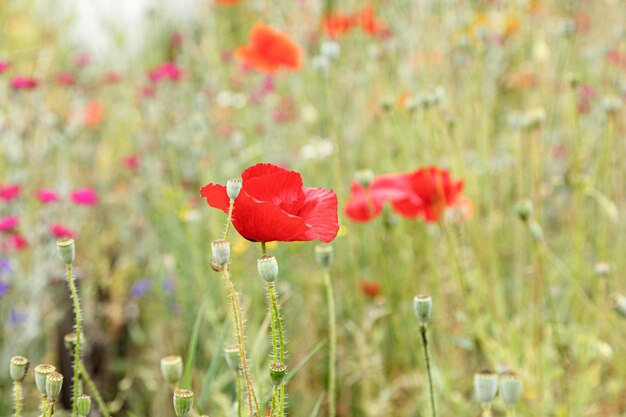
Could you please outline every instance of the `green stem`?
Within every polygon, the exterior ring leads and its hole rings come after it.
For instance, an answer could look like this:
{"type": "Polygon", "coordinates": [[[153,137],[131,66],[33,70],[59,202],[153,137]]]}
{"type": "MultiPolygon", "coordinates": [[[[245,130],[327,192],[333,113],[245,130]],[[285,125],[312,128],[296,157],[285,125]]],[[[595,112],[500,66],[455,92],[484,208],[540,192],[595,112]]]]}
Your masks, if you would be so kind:
{"type": "Polygon", "coordinates": [[[19,417],[21,416],[22,404],[22,391],[21,382],[15,380],[14,385],[14,401],[15,413],[15,417],[19,417]]]}
{"type": "Polygon", "coordinates": [[[237,407],[238,417],[242,417],[242,405],[241,400],[242,394],[241,373],[242,372],[237,371],[236,379],[237,389],[237,407]]]}
{"type": "Polygon", "coordinates": [[[271,325],[271,337],[272,343],[273,361],[275,362],[279,361],[278,350],[278,341],[276,316],[273,308],[272,293],[273,295],[274,282],[267,282],[266,286],[268,298],[268,302],[270,311],[271,325]],[[270,286],[273,289],[270,293],[270,286]]]}
{"type": "MultiPolygon", "coordinates": [[[[275,320],[276,320],[276,326],[278,330],[279,363],[285,364],[285,349],[283,325],[282,322],[275,292],[275,287],[273,286],[268,286],[268,290],[272,312],[275,320]]],[[[278,415],[280,417],[284,417],[285,401],[285,382],[283,381],[280,385],[280,393],[278,415]]]]}
{"type": "Polygon", "coordinates": [[[336,352],[337,346],[336,323],[335,303],[334,300],[333,288],[329,270],[326,268],[324,271],[324,282],[326,289],[326,293],[328,310],[329,330],[330,334],[329,359],[328,404],[328,417],[335,417],[336,413],[336,352]]]}
{"type": "Polygon", "coordinates": [[[481,416],[484,417],[492,417],[491,406],[491,404],[490,403],[486,403],[482,405],[482,411],[481,416]]]}
{"type": "Polygon", "coordinates": [[[86,370],[81,360],[78,364],[80,373],[82,377],[87,385],[93,397],[100,412],[103,417],[109,417],[110,413],[97,387],[90,376],[86,370]]]}
{"type": "Polygon", "coordinates": [[[267,253],[266,246],[266,242],[261,242],[261,249],[262,255],[265,255],[267,253]]]}
{"type": "Polygon", "coordinates": [[[75,326],[76,340],[74,348],[73,365],[74,365],[73,384],[73,394],[72,417],[77,417],[77,400],[79,393],[79,364],[81,356],[81,342],[82,320],[82,315],[77,290],[74,280],[72,267],[71,263],[66,265],[67,276],[75,317],[75,326]]]}
{"type": "Polygon", "coordinates": [[[47,397],[46,395],[42,395],[41,412],[41,417],[47,417],[47,407],[48,409],[47,401],[47,397]]]}
{"type": "Polygon", "coordinates": [[[279,395],[278,387],[275,384],[273,387],[272,400],[271,400],[269,416],[273,417],[277,407],[277,403],[279,395]]]}
{"type": "Polygon", "coordinates": [[[427,333],[427,328],[426,324],[420,324],[420,331],[425,360],[426,364],[427,372],[429,383],[429,390],[431,406],[432,416],[437,417],[436,405],[435,400],[431,367],[430,354],[429,356],[427,333]]]}
{"type": "Polygon", "coordinates": [[[234,202],[235,201],[231,200],[229,206],[228,218],[227,219],[225,231],[223,240],[228,240],[228,238],[230,227],[232,221],[232,217],[234,206],[234,202]]]}
{"type": "Polygon", "coordinates": [[[515,417],[515,415],[514,408],[512,407],[508,408],[507,407],[507,411],[506,413],[507,417],[515,417]]]}

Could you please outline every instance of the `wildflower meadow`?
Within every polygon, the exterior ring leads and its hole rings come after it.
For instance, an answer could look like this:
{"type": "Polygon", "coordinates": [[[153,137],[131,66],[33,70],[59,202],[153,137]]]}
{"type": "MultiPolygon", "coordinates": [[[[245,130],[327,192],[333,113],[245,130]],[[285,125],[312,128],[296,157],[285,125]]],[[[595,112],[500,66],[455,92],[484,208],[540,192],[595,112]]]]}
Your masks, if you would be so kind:
{"type": "Polygon", "coordinates": [[[5,0],[0,7],[0,417],[104,416],[153,417],[406,417],[482,416],[557,417],[626,416],[626,53],[626,3],[622,0],[290,0],[81,1],[5,0]]]}

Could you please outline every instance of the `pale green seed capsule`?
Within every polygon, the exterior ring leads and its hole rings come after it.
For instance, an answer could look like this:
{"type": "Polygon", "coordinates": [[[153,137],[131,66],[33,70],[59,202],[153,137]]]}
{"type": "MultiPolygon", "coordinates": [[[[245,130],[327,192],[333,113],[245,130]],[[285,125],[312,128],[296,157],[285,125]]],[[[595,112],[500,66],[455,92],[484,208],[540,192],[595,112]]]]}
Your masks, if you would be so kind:
{"type": "Polygon", "coordinates": [[[273,282],[276,280],[278,273],[278,264],[274,256],[268,255],[264,255],[259,258],[257,262],[258,272],[266,282],[273,282]]]}
{"type": "Polygon", "coordinates": [[[430,319],[432,311],[432,299],[430,295],[421,294],[414,297],[413,302],[413,307],[416,318],[423,324],[428,323],[430,319]]]}
{"type": "Polygon", "coordinates": [[[231,201],[235,200],[239,194],[242,187],[242,181],[239,179],[234,179],[234,178],[227,181],[227,185],[226,187],[228,196],[231,201]]]}
{"type": "Polygon", "coordinates": [[[75,244],[73,239],[64,239],[62,240],[58,240],[57,243],[58,250],[61,258],[66,265],[70,265],[73,264],[75,257],[75,244]]]}
{"type": "Polygon", "coordinates": [[[230,244],[228,241],[219,239],[221,240],[214,240],[211,244],[211,249],[213,257],[217,263],[217,264],[222,266],[229,262],[230,256],[230,244]]]}
{"type": "Polygon", "coordinates": [[[21,382],[25,378],[29,365],[28,359],[22,356],[13,356],[10,360],[10,375],[11,379],[15,382],[21,382]]]}
{"type": "Polygon", "coordinates": [[[193,392],[189,390],[179,389],[174,392],[173,398],[173,402],[175,413],[177,417],[186,417],[190,411],[193,405],[193,392]]]}
{"type": "Polygon", "coordinates": [[[76,404],[77,404],[77,408],[78,414],[82,417],[87,417],[91,409],[92,401],[90,396],[86,395],[82,395],[78,396],[76,404]]]}
{"type": "Polygon", "coordinates": [[[315,246],[315,257],[318,264],[323,268],[329,268],[332,263],[334,259],[334,253],[333,246],[328,244],[320,244],[315,246]]]}
{"type": "Polygon", "coordinates": [[[516,209],[517,214],[520,219],[525,222],[532,216],[533,212],[533,205],[531,201],[527,199],[525,199],[517,204],[516,209]]]}
{"type": "Polygon", "coordinates": [[[238,345],[229,345],[224,349],[225,357],[227,364],[229,368],[236,372],[239,372],[241,364],[240,351],[238,345]]]}
{"type": "Polygon", "coordinates": [[[34,369],[36,386],[41,395],[46,396],[46,380],[48,375],[56,371],[56,369],[53,365],[47,364],[38,364],[34,369]]]}
{"type": "MultiPolygon", "coordinates": [[[[74,354],[77,338],[76,332],[72,332],[67,334],[64,336],[64,343],[65,347],[72,355],[74,354]]],[[[84,334],[81,334],[80,344],[81,350],[83,350],[85,345],[85,339],[84,334]]]]}
{"type": "Polygon", "coordinates": [[[57,372],[53,372],[48,375],[46,381],[46,395],[52,399],[56,399],[59,395],[61,391],[63,383],[63,375],[57,372]]]}
{"type": "Polygon", "coordinates": [[[512,407],[518,402],[521,397],[522,389],[522,382],[518,374],[512,371],[508,371],[503,374],[500,378],[500,394],[507,407],[512,407]]]}
{"type": "Polygon", "coordinates": [[[474,389],[476,398],[479,402],[483,404],[490,403],[495,397],[497,392],[498,386],[498,378],[497,374],[489,370],[484,370],[474,375],[474,389]]]}
{"type": "Polygon", "coordinates": [[[273,384],[276,386],[280,385],[283,381],[286,374],[287,366],[284,364],[279,362],[275,362],[270,364],[270,376],[273,384]]]}
{"type": "Polygon", "coordinates": [[[161,373],[164,379],[169,383],[173,385],[177,384],[180,380],[182,376],[183,372],[183,362],[182,357],[173,355],[171,356],[167,356],[162,358],[160,362],[161,373]]]}
{"type": "Polygon", "coordinates": [[[615,294],[612,298],[612,306],[615,312],[619,314],[620,316],[625,317],[626,317],[626,296],[625,296],[621,294],[615,294]]]}

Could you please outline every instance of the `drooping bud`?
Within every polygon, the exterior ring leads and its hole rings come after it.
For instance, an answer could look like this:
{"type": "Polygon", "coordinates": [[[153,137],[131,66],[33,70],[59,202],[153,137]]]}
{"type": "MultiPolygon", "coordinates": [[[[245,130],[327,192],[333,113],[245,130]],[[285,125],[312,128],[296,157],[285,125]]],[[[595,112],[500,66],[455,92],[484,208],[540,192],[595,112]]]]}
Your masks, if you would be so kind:
{"type": "Polygon", "coordinates": [[[273,384],[276,386],[280,385],[283,381],[286,374],[287,366],[283,363],[278,362],[274,362],[270,364],[270,376],[273,384]]]}
{"type": "Polygon", "coordinates": [[[11,379],[15,382],[21,382],[25,378],[29,365],[28,359],[22,356],[13,356],[10,360],[10,375],[11,379]]]}
{"type": "Polygon", "coordinates": [[[35,380],[37,388],[41,395],[46,396],[46,380],[48,375],[56,371],[56,369],[53,365],[47,364],[39,364],[34,368],[35,376],[35,380]]]}
{"type": "Polygon", "coordinates": [[[190,411],[193,405],[193,392],[189,390],[183,389],[179,389],[174,392],[173,398],[173,402],[175,413],[177,417],[186,417],[190,411]]]}
{"type": "Polygon", "coordinates": [[[242,181],[239,179],[234,178],[227,181],[226,190],[227,188],[227,194],[230,200],[233,201],[236,199],[240,192],[242,187],[242,181]]]}
{"type": "Polygon", "coordinates": [[[531,201],[527,199],[525,199],[517,204],[516,209],[517,214],[520,219],[521,220],[525,222],[532,216],[533,212],[533,205],[531,201]]]}
{"type": "Polygon", "coordinates": [[[217,264],[223,266],[229,261],[230,257],[230,244],[228,241],[219,239],[221,240],[214,240],[211,244],[211,248],[212,254],[217,264]]]}
{"type": "Polygon", "coordinates": [[[76,400],[78,414],[82,417],[84,417],[88,416],[89,412],[90,412],[91,408],[92,401],[90,396],[88,395],[83,394],[78,396],[77,401],[76,400]]]}
{"type": "Polygon", "coordinates": [[[58,397],[61,391],[63,383],[63,375],[57,372],[53,372],[48,375],[46,381],[46,392],[47,396],[54,400],[58,397]]]}
{"type": "Polygon", "coordinates": [[[70,238],[70,239],[57,240],[57,247],[61,258],[65,265],[69,265],[73,264],[75,257],[75,245],[74,240],[70,238]]]}
{"type": "Polygon", "coordinates": [[[258,272],[266,282],[273,282],[276,280],[278,273],[278,264],[274,256],[268,255],[264,255],[259,258],[257,262],[258,272]]]}
{"type": "Polygon", "coordinates": [[[615,294],[612,298],[612,306],[615,312],[622,316],[622,317],[626,317],[626,296],[625,296],[621,294],[615,294]]]}
{"type": "Polygon", "coordinates": [[[315,257],[318,264],[320,266],[323,268],[329,268],[332,263],[334,259],[334,253],[333,246],[329,244],[319,244],[315,246],[315,257]]]}
{"type": "Polygon", "coordinates": [[[370,169],[364,169],[355,172],[354,177],[355,181],[359,183],[361,185],[366,188],[370,187],[369,186],[373,181],[375,176],[373,171],[370,169]]]}
{"type": "Polygon", "coordinates": [[[182,376],[183,372],[183,362],[182,357],[173,355],[162,358],[160,362],[161,373],[164,379],[170,384],[175,385],[179,382],[182,376]]]}
{"type": "Polygon", "coordinates": [[[480,403],[484,404],[492,402],[496,395],[498,386],[498,378],[497,374],[489,370],[484,370],[474,375],[474,389],[476,398],[480,403]]]}
{"type": "Polygon", "coordinates": [[[513,407],[521,397],[522,389],[522,383],[521,379],[517,373],[512,371],[508,371],[501,375],[500,380],[500,394],[507,407],[513,407]]]}
{"type": "Polygon", "coordinates": [[[240,352],[239,347],[234,344],[228,346],[224,349],[225,357],[227,364],[229,368],[236,372],[239,372],[241,363],[240,352]]]}
{"type": "Polygon", "coordinates": [[[416,317],[422,324],[426,324],[429,322],[432,310],[432,299],[430,295],[421,294],[414,297],[413,302],[413,307],[416,317]]]}

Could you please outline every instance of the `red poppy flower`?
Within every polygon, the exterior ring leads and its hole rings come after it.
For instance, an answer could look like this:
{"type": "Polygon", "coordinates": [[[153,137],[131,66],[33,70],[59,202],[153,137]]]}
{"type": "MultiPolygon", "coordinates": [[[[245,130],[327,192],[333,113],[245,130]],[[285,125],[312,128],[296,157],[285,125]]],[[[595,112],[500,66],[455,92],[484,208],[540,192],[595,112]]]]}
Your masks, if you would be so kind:
{"type": "Polygon", "coordinates": [[[352,16],[337,14],[326,15],[323,21],[323,25],[325,33],[329,36],[335,38],[345,34],[354,26],[356,22],[356,18],[352,16]]]}
{"type": "Polygon", "coordinates": [[[352,220],[358,222],[366,222],[379,215],[383,207],[388,201],[394,204],[414,198],[410,190],[408,180],[406,174],[390,174],[374,178],[371,184],[366,188],[356,181],[352,184],[351,195],[344,209],[345,214],[352,220]]]}
{"type": "Polygon", "coordinates": [[[302,53],[301,48],[290,38],[285,34],[269,26],[262,24],[258,24],[253,27],[249,37],[249,41],[248,45],[238,47],[235,52],[236,56],[243,62],[256,70],[270,74],[274,73],[281,68],[286,68],[292,70],[300,69],[302,53]]]}
{"type": "Polygon", "coordinates": [[[374,281],[370,281],[360,280],[359,285],[360,289],[363,294],[371,298],[375,298],[380,294],[381,290],[381,283],[374,281]]]}
{"type": "MultiPolygon", "coordinates": [[[[300,174],[271,164],[261,163],[248,168],[242,174],[242,188],[234,203],[233,217],[232,221],[235,228],[244,238],[253,241],[267,242],[272,241],[303,241],[318,240],[330,243],[335,237],[339,228],[337,217],[337,197],[334,191],[321,188],[305,188],[300,174]]],[[[208,204],[227,213],[229,208],[229,199],[224,186],[211,183],[201,188],[201,196],[206,198],[208,204]]]]}
{"type": "Polygon", "coordinates": [[[358,16],[362,30],[368,34],[374,36],[384,34],[388,30],[386,25],[380,20],[375,18],[375,11],[373,5],[366,5],[358,14],[358,16]]]}

